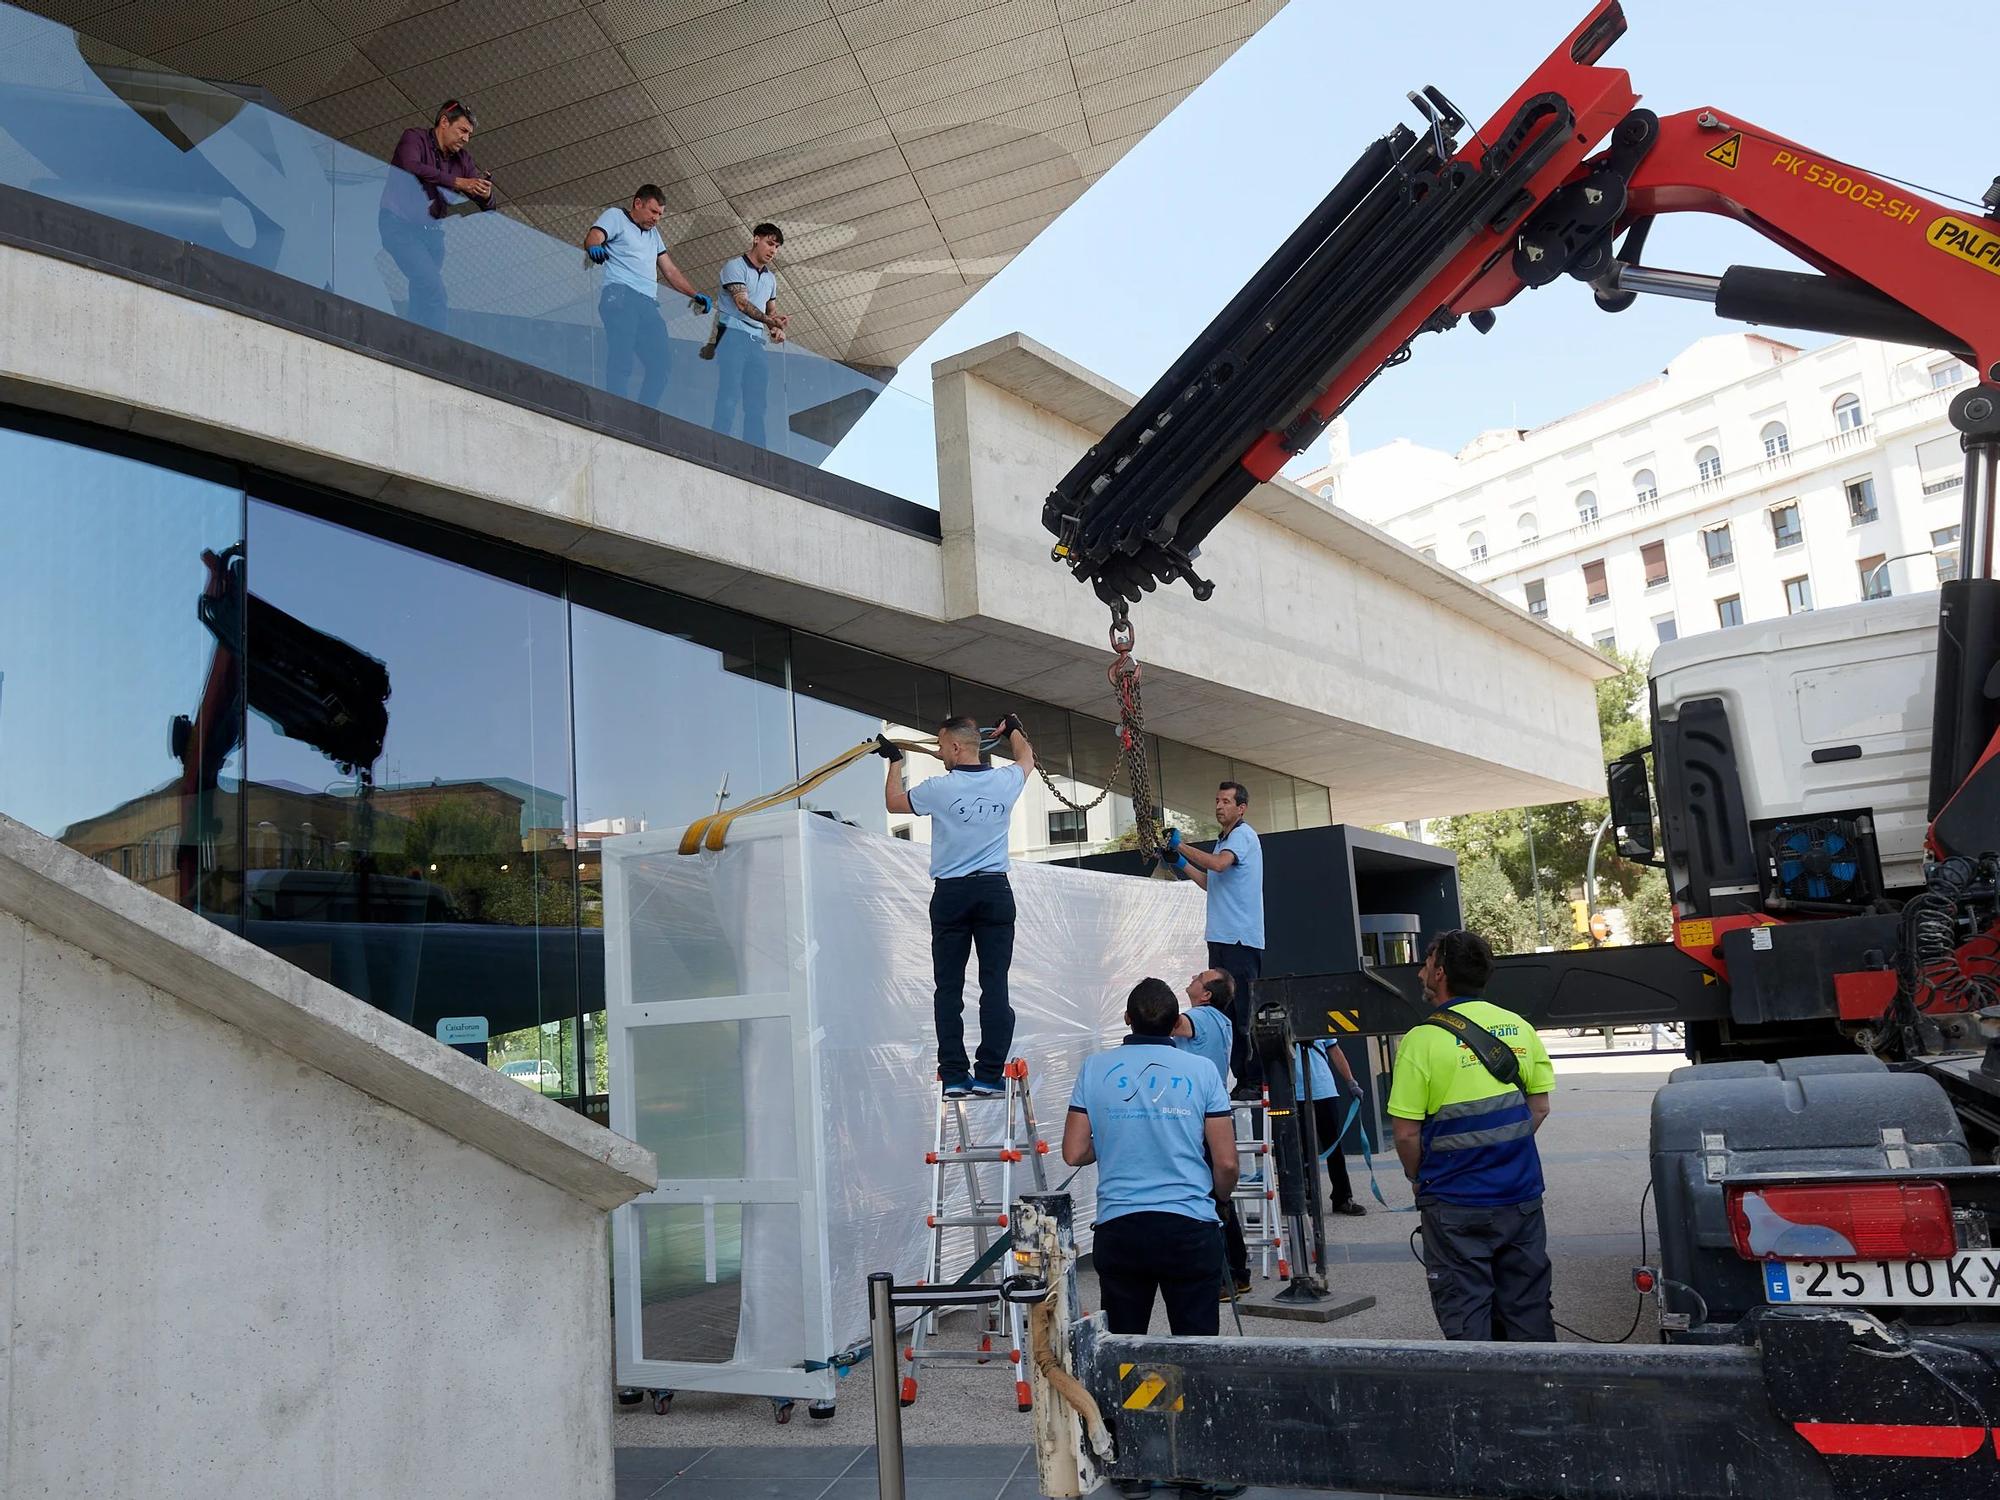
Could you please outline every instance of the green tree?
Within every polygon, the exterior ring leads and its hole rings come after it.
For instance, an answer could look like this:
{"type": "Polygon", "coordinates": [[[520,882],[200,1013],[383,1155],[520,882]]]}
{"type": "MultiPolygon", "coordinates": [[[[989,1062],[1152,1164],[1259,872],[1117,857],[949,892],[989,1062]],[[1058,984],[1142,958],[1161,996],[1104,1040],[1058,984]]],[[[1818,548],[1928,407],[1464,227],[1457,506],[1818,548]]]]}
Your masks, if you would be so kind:
{"type": "Polygon", "coordinates": [[[1493,859],[1461,859],[1459,867],[1459,888],[1465,924],[1488,938],[1496,953],[1532,952],[1540,943],[1533,909],[1519,897],[1507,876],[1493,859]]]}
{"type": "Polygon", "coordinates": [[[1634,891],[1625,901],[1624,910],[1631,939],[1633,943],[1652,943],[1669,941],[1673,934],[1674,910],[1664,873],[1656,868],[1648,868],[1642,872],[1634,891]]]}

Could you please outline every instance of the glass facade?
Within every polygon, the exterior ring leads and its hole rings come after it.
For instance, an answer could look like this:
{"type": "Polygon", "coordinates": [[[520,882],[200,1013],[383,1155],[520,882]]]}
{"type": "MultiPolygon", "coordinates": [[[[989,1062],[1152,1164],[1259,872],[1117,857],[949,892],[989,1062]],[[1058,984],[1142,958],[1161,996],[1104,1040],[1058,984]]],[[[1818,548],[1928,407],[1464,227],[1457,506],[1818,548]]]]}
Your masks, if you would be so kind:
{"type": "MultiPolygon", "coordinates": [[[[0,410],[0,785],[2,811],[431,1034],[443,1018],[483,1017],[493,1067],[572,1103],[605,1091],[601,853],[607,839],[668,827],[766,793],[877,733],[919,738],[956,713],[990,724],[1011,708],[1028,724],[1040,764],[1013,816],[1016,857],[1071,860],[1133,842],[1112,723],[277,479],[69,423],[0,410]]],[[[1193,837],[1212,836],[1215,784],[1233,778],[1250,790],[1253,824],[1269,833],[1330,822],[1328,789],[1257,765],[1157,739],[1149,743],[1149,773],[1167,815],[1193,837]]],[[[814,789],[803,805],[876,832],[923,840],[926,822],[884,811],[882,763],[869,757],[814,789]]],[[[940,768],[913,756],[912,781],[940,768]]]]}
{"type": "MultiPolygon", "coordinates": [[[[605,274],[584,261],[579,242],[549,236],[511,213],[484,212],[458,194],[445,192],[451,211],[433,218],[414,176],[225,89],[133,58],[51,21],[0,3],[0,183],[152,231],[716,431],[818,467],[864,417],[869,431],[840,465],[913,500],[936,505],[935,467],[888,456],[932,452],[934,417],[929,405],[870,374],[792,343],[756,346],[744,357],[697,358],[711,332],[711,318],[668,289],[641,322],[628,304],[605,298],[605,274]],[[636,327],[651,328],[666,367],[657,393],[617,368],[610,345],[636,327]]],[[[624,203],[646,174],[641,162],[626,177],[602,183],[607,202],[624,203]]],[[[703,293],[718,296],[720,263],[682,266],[703,293]]],[[[781,254],[777,269],[781,300],[789,268],[781,254]]]]}

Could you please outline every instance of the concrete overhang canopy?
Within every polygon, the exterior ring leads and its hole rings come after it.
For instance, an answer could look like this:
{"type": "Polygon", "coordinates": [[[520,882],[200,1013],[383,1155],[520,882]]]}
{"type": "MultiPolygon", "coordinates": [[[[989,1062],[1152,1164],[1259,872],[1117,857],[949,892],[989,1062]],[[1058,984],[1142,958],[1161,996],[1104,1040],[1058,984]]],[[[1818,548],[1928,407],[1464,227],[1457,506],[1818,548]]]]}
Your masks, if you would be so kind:
{"type": "MultiPolygon", "coordinates": [[[[1150,594],[1132,611],[1146,668],[1148,725],[1160,734],[1283,770],[1331,787],[1335,818],[1366,823],[1567,799],[1602,791],[1594,684],[1617,670],[1603,655],[1298,486],[1282,479],[1259,486],[1212,536],[1203,559],[1218,588],[1206,605],[1178,587],[1150,594]]],[[[1102,671],[1107,613],[1091,592],[1048,561],[1049,537],[1039,526],[1041,500],[1075,459],[1134,403],[1130,393],[1017,333],[935,364],[947,616],[960,624],[1036,642],[1032,669],[999,684],[1054,697],[1054,687],[1102,671]]]]}
{"type": "Polygon", "coordinates": [[[667,235],[677,262],[701,285],[745,246],[751,225],[771,218],[788,231],[780,272],[794,337],[813,350],[860,367],[894,367],[1281,7],[1281,0],[705,0],[253,0],[220,7],[211,0],[24,0],[33,9],[116,51],[106,62],[143,58],[197,78],[257,86],[302,122],[380,159],[445,98],[465,99],[479,117],[473,154],[498,185],[503,209],[562,239],[580,239],[595,215],[650,179],[668,193],[667,235]]]}

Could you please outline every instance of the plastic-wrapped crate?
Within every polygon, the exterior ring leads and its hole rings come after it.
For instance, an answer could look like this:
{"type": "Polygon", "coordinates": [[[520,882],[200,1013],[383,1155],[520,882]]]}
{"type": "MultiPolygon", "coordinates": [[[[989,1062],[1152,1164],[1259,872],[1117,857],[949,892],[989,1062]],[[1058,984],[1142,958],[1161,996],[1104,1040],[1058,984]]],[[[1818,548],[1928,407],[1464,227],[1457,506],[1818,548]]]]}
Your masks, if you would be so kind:
{"type": "MultiPolygon", "coordinates": [[[[679,855],[679,829],[609,839],[603,847],[611,1126],[657,1153],[660,1187],[614,1214],[617,1377],[625,1385],[833,1399],[829,1359],[866,1339],[865,1275],[887,1269],[906,1282],[922,1276],[936,1097],[927,849],[804,813],[778,812],[738,822],[721,852],[679,855]]],[[[1067,1172],[1055,1151],[1079,1060],[1122,1037],[1124,998],[1139,978],[1157,974],[1178,989],[1205,963],[1203,895],[1192,885],[1017,861],[1010,874],[1019,911],[1009,993],[1018,1018],[1012,1052],[1027,1059],[1053,1186],[1067,1172]]],[[[1086,1169],[1073,1184],[1079,1227],[1091,1222],[1096,1172],[1086,1169]]],[[[976,963],[966,977],[968,1047],[977,1033],[976,963]]]]}

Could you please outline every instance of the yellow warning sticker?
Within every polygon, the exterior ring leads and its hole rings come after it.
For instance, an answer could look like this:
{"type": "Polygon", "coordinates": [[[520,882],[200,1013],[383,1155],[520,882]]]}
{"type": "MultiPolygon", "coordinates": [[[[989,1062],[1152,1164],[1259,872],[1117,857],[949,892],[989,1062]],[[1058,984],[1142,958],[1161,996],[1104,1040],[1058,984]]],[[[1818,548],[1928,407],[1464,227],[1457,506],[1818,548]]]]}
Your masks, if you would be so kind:
{"type": "Polygon", "coordinates": [[[1181,1371],[1175,1366],[1140,1366],[1122,1362],[1119,1367],[1121,1407],[1128,1410],[1171,1410],[1177,1412],[1184,1410],[1181,1371]]]}
{"type": "Polygon", "coordinates": [[[1340,1030],[1352,1033],[1359,1031],[1358,1011],[1331,1011],[1327,1012],[1332,1029],[1340,1030]]]}
{"type": "Polygon", "coordinates": [[[1925,236],[1931,245],[1955,257],[1981,267],[2000,276],[2000,238],[1987,229],[1952,215],[1944,215],[1932,221],[1925,236]]]}
{"type": "Polygon", "coordinates": [[[1689,948],[1713,947],[1715,943],[1714,925],[1711,919],[1682,921],[1679,926],[1677,937],[1680,946],[1689,948]]]}
{"type": "Polygon", "coordinates": [[[1733,170],[1737,168],[1741,150],[1742,136],[1741,132],[1735,132],[1705,154],[1707,158],[1726,168],[1733,170]]]}

